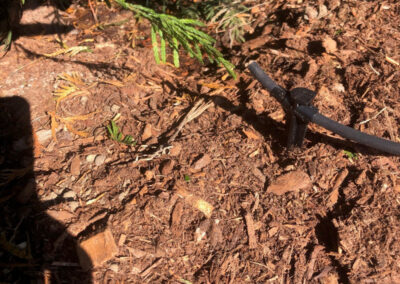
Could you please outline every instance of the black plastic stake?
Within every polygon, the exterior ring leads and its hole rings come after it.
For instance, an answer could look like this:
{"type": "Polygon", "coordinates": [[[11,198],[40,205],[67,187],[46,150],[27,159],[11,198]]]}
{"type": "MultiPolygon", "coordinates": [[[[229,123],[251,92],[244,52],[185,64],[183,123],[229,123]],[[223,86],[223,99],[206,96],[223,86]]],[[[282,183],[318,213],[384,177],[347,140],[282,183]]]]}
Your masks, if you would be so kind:
{"type": "Polygon", "coordinates": [[[309,122],[315,123],[345,138],[352,140],[369,147],[391,154],[400,155],[400,143],[395,142],[364,133],[357,130],[334,121],[320,114],[316,108],[312,106],[312,102],[316,94],[314,91],[304,88],[298,88],[288,91],[275,83],[260,67],[256,62],[252,62],[248,67],[252,74],[263,86],[280,103],[289,116],[288,136],[287,147],[291,148],[294,146],[302,146],[309,122]]]}

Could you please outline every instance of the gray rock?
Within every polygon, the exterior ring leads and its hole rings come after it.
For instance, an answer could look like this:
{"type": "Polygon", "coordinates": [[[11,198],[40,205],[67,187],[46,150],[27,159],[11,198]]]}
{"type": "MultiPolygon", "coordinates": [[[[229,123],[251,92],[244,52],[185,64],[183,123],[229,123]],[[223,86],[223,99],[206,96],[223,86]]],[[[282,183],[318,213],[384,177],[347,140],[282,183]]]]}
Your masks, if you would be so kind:
{"type": "Polygon", "coordinates": [[[76,193],[73,191],[68,191],[63,194],[63,198],[67,199],[71,198],[75,199],[76,197],[76,193]]]}
{"type": "Polygon", "coordinates": [[[75,201],[71,201],[73,202],[69,202],[68,205],[68,206],[72,212],[76,212],[74,211],[80,206],[79,202],[75,201]]]}
{"type": "Polygon", "coordinates": [[[38,141],[41,145],[45,145],[46,143],[50,142],[51,138],[52,138],[52,134],[51,130],[40,130],[36,132],[36,134],[38,141]]]}
{"type": "Polygon", "coordinates": [[[96,155],[95,154],[91,154],[86,157],[86,161],[89,163],[93,163],[95,161],[96,155]]]}
{"type": "Polygon", "coordinates": [[[100,166],[100,165],[104,164],[105,160],[106,160],[106,156],[104,155],[97,155],[94,160],[94,162],[96,166],[100,166]]]}

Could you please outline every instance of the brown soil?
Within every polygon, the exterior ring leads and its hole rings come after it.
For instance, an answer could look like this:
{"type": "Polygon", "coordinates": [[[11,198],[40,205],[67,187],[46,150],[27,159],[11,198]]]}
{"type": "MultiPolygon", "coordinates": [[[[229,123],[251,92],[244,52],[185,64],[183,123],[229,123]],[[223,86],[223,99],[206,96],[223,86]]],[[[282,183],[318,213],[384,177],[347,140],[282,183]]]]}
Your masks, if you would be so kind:
{"type": "Polygon", "coordinates": [[[245,65],[255,59],[270,76],[285,88],[306,87],[318,92],[314,103],[324,115],[365,132],[399,142],[400,94],[400,4],[394,1],[282,1],[274,0],[253,9],[253,33],[247,35],[245,44],[235,46],[225,54],[237,66],[238,80],[226,78],[224,70],[201,66],[182,53],[182,68],[154,64],[148,24],[136,21],[129,12],[96,5],[99,23],[120,23],[96,29],[90,9],[73,6],[64,12],[49,6],[35,7],[24,12],[19,33],[10,51],[0,60],[1,178],[13,177],[0,193],[2,220],[0,224],[0,280],[21,283],[91,283],[400,283],[400,193],[399,158],[387,155],[345,140],[315,125],[310,125],[303,148],[287,151],[284,113],[280,106],[251,76],[245,65]],[[78,258],[76,247],[103,231],[109,232],[106,243],[95,245],[93,250],[104,251],[105,261],[97,262],[89,249],[78,258]],[[110,139],[106,127],[114,117],[122,132],[132,136],[137,144],[129,146],[110,139]],[[44,56],[60,50],[59,38],[69,47],[85,45],[93,52],[44,56]],[[75,91],[58,102],[54,98],[56,91],[73,84],[75,91]]]}

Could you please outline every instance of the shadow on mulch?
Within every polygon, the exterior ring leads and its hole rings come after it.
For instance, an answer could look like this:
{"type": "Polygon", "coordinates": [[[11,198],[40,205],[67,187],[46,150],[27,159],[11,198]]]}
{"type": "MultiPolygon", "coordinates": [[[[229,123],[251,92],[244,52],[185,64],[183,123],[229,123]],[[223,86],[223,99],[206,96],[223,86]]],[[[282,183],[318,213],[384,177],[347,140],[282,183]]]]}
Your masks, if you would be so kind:
{"type": "Polygon", "coordinates": [[[91,283],[91,273],[83,270],[78,263],[77,248],[77,239],[68,233],[64,225],[53,219],[45,213],[49,206],[53,206],[57,202],[63,202],[63,200],[53,200],[49,202],[42,203],[36,194],[36,186],[34,168],[34,139],[32,135],[32,130],[30,114],[30,107],[27,101],[19,96],[0,98],[0,213],[2,217],[0,221],[0,280],[12,283],[30,283],[35,280],[46,283],[91,283]]]}

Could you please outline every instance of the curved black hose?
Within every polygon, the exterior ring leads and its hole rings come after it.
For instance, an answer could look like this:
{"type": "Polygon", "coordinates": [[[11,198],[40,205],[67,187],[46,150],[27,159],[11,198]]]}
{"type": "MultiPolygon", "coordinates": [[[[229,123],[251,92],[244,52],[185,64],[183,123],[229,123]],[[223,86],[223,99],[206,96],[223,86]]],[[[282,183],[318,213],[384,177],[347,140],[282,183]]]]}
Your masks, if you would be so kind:
{"type": "Polygon", "coordinates": [[[322,115],[318,113],[316,109],[306,106],[298,106],[295,111],[297,115],[321,126],[345,138],[352,140],[369,147],[391,154],[396,155],[400,155],[400,143],[395,142],[364,133],[352,128],[341,124],[322,115]]]}
{"type": "Polygon", "coordinates": [[[286,90],[275,83],[261,68],[256,62],[253,62],[248,65],[248,67],[253,76],[262,84],[264,88],[282,104],[283,108],[287,111],[289,111],[291,107],[291,105],[288,99],[287,92],[286,90]]]}
{"type": "Polygon", "coordinates": [[[256,62],[253,62],[248,65],[248,69],[250,70],[252,74],[263,86],[266,90],[270,92],[275,88],[279,87],[261,68],[256,62]]]}
{"type": "MultiPolygon", "coordinates": [[[[395,142],[364,133],[350,127],[341,124],[318,113],[318,110],[312,107],[302,105],[298,105],[294,109],[295,114],[300,117],[304,121],[309,121],[317,124],[345,138],[352,140],[369,147],[391,154],[400,155],[400,143],[395,142]]],[[[252,62],[248,67],[252,74],[263,86],[273,96],[281,103],[285,110],[291,112],[294,106],[291,105],[289,100],[287,91],[275,83],[260,67],[256,62],[252,62]]]]}

